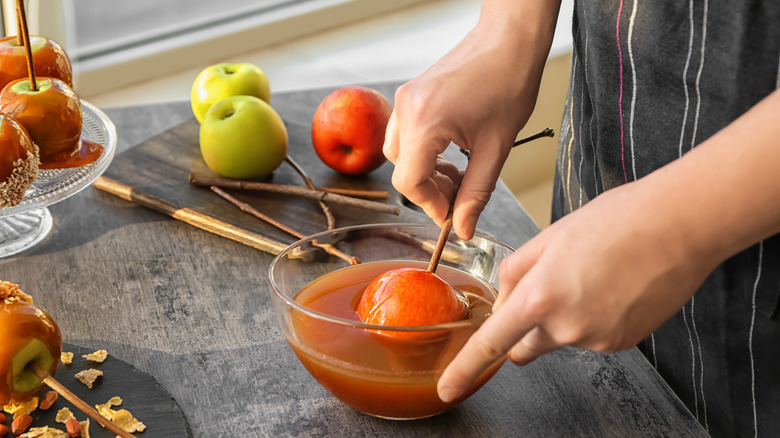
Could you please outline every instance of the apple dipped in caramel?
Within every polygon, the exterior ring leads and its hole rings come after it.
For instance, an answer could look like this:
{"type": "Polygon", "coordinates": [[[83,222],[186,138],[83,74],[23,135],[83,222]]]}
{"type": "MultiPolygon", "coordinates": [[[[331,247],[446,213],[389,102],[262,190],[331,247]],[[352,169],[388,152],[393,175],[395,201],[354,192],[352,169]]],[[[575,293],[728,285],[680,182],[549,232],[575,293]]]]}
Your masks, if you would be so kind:
{"type": "Polygon", "coordinates": [[[52,375],[56,372],[61,352],[61,333],[55,321],[45,312],[34,305],[31,297],[20,290],[18,285],[0,280],[0,344],[0,406],[12,402],[23,402],[38,394],[46,386],[37,375],[28,367],[31,363],[52,375]]]}
{"type": "Polygon", "coordinates": [[[29,189],[38,175],[39,159],[38,148],[32,141],[24,127],[14,119],[0,114],[0,207],[14,206],[23,200],[26,190],[29,189]]]}
{"type": "Polygon", "coordinates": [[[79,153],[82,124],[81,103],[75,92],[63,80],[47,77],[41,77],[36,80],[37,87],[33,88],[29,79],[18,79],[11,82],[0,91],[0,113],[15,118],[25,127],[32,140],[39,148],[41,168],[58,168],[58,163],[68,161],[74,154],[79,153]]]}
{"type": "MultiPolygon", "coordinates": [[[[31,35],[29,37],[34,68],[37,75],[45,77],[53,77],[61,80],[72,87],[72,66],[69,58],[61,45],[52,39],[43,36],[31,35]]],[[[28,69],[24,45],[17,36],[12,35],[0,39],[0,89],[12,81],[18,79],[28,77],[28,69]]]]}
{"type": "MultiPolygon", "coordinates": [[[[392,269],[376,277],[365,289],[358,303],[357,312],[363,322],[375,325],[402,327],[429,326],[462,320],[468,316],[468,304],[463,296],[457,292],[445,281],[434,273],[423,269],[406,267],[392,269]]],[[[388,332],[390,336],[397,338],[412,337],[417,333],[395,332],[388,332]]]]}

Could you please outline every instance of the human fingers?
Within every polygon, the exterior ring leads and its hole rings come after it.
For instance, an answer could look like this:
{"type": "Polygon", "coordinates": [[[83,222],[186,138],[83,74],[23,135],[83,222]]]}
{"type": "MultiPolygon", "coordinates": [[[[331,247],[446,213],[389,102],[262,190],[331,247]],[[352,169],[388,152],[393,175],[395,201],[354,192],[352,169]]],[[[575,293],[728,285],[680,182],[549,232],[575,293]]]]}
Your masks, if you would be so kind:
{"type": "Polygon", "coordinates": [[[561,347],[556,341],[549,336],[545,330],[538,326],[530,331],[516,344],[509,351],[508,359],[517,365],[527,365],[536,359],[553,351],[561,347]]]}
{"type": "Polygon", "coordinates": [[[487,319],[483,324],[469,339],[445,370],[439,379],[437,389],[440,399],[446,403],[456,399],[469,389],[480,375],[492,365],[506,357],[509,350],[535,325],[532,321],[520,319],[516,316],[502,308],[487,319]]]}
{"type": "Polygon", "coordinates": [[[511,295],[519,283],[540,258],[542,254],[543,242],[546,235],[545,231],[542,232],[516,250],[506,258],[502,260],[499,266],[499,289],[497,297],[493,305],[492,311],[496,312],[511,295]]]}
{"type": "Polygon", "coordinates": [[[453,218],[453,227],[459,237],[468,240],[473,237],[479,217],[490,199],[492,193],[495,189],[498,178],[504,163],[508,155],[508,149],[499,144],[499,141],[492,140],[484,142],[477,147],[472,148],[471,155],[462,180],[455,203],[453,218]]]}
{"type": "Polygon", "coordinates": [[[450,202],[454,201],[454,194],[462,179],[463,172],[454,164],[440,157],[438,157],[433,178],[439,190],[450,202]]]}
{"type": "Polygon", "coordinates": [[[397,159],[399,146],[398,137],[398,132],[396,111],[394,109],[389,119],[387,125],[383,147],[383,153],[390,162],[395,163],[397,159]]]}

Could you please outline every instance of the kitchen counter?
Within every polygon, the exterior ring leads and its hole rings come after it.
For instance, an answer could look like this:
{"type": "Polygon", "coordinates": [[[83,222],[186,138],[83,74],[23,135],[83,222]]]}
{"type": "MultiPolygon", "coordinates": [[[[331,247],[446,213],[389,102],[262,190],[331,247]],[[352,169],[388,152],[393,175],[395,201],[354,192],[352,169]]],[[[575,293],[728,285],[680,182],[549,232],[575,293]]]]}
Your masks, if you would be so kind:
{"type": "MultiPolygon", "coordinates": [[[[703,437],[708,436],[637,349],[609,355],[564,348],[521,368],[507,362],[490,382],[463,404],[439,416],[415,421],[387,421],[358,413],[328,394],[302,367],[282,336],[271,306],[266,272],[274,256],[202,230],[91,187],[50,207],[54,220],[53,230],[45,240],[26,252],[0,260],[1,279],[17,283],[57,320],[66,342],[92,349],[105,348],[110,354],[153,376],[181,407],[193,437],[244,436],[447,436],[589,436],[606,437],[651,436],[703,437]]],[[[118,153],[193,118],[187,101],[112,109],[106,111],[116,125],[119,137],[118,153]]],[[[519,246],[539,231],[505,186],[500,184],[478,226],[514,248],[519,246]]],[[[275,94],[272,103],[287,123],[309,124],[316,106],[330,90],[321,89],[275,94]]],[[[402,210],[398,218],[376,213],[374,222],[423,222],[430,219],[403,204],[388,182],[392,164],[387,163],[372,175],[371,183],[383,185],[392,193],[388,202],[398,204],[402,210]]],[[[362,179],[345,180],[305,157],[298,162],[313,170],[314,183],[324,185],[321,175],[329,175],[330,182],[360,187],[362,179]]],[[[298,158],[309,144],[299,138],[291,138],[290,154],[298,158]]],[[[391,97],[398,83],[373,86],[391,97]]],[[[152,427],[138,437],[165,436],[152,427]]],[[[455,147],[446,156],[465,163],[455,147]]],[[[337,215],[337,220],[346,225],[349,219],[337,215]]]]}

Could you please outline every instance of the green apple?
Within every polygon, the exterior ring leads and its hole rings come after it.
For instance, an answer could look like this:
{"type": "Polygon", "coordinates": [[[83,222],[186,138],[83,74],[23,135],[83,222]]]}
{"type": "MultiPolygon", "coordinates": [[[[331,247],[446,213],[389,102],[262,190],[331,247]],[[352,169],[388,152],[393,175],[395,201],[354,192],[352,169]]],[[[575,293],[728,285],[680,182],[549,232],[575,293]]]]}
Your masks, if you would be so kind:
{"type": "Polygon", "coordinates": [[[243,179],[263,178],[271,174],[284,161],[287,152],[288,138],[287,130],[280,116],[268,103],[254,96],[239,95],[225,98],[212,105],[206,113],[200,128],[199,140],[202,156],[208,167],[215,172],[228,178],[243,179]]]}
{"type": "Polygon", "coordinates": [[[191,104],[193,112],[198,122],[202,123],[205,115],[210,106],[226,97],[238,95],[247,95],[257,97],[270,104],[270,89],[269,82],[263,70],[250,63],[220,63],[206,68],[199,73],[192,86],[191,93],[191,104]]]}
{"type": "Polygon", "coordinates": [[[19,393],[24,393],[34,391],[42,386],[41,380],[31,371],[27,367],[30,363],[34,363],[43,370],[49,371],[56,363],[47,345],[38,338],[32,338],[29,343],[12,358],[13,390],[19,393]]]}

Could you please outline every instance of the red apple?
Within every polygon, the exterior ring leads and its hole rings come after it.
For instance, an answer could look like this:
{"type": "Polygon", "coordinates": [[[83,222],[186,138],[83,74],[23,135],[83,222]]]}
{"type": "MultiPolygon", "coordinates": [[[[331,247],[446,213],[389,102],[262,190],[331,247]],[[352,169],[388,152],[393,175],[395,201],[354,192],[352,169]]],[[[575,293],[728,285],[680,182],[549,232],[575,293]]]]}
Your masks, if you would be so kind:
{"type": "MultiPolygon", "coordinates": [[[[409,327],[434,325],[462,320],[468,315],[468,305],[449,284],[432,272],[415,268],[394,268],[375,278],[365,289],[358,303],[358,315],[363,322],[376,325],[409,327]]],[[[418,333],[390,332],[381,332],[381,334],[397,338],[415,338],[418,333]]]]}
{"type": "MultiPolygon", "coordinates": [[[[62,47],[54,40],[42,36],[30,35],[30,45],[32,50],[33,64],[36,76],[53,77],[61,80],[72,87],[72,68],[70,60],[62,47]]],[[[0,90],[12,80],[28,77],[26,57],[24,46],[18,42],[17,36],[10,36],[0,39],[0,90]]]]}
{"type": "Polygon", "coordinates": [[[65,82],[55,78],[39,77],[36,81],[39,90],[32,90],[29,79],[20,79],[13,81],[0,91],[0,113],[13,117],[24,126],[39,149],[41,165],[46,165],[66,160],[79,151],[82,120],[80,101],[76,94],[65,82]]]}
{"type": "Polygon", "coordinates": [[[376,169],[386,161],[382,151],[387,124],[393,108],[388,100],[378,91],[365,87],[351,86],[338,89],[325,98],[318,107],[313,118],[311,134],[314,148],[318,156],[326,165],[339,172],[351,175],[364,175],[376,169]]]}
{"type": "Polygon", "coordinates": [[[24,127],[14,119],[0,114],[0,207],[16,205],[23,200],[25,192],[32,184],[38,175],[39,161],[39,154],[37,146],[33,143],[24,127]]]}

